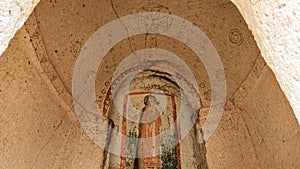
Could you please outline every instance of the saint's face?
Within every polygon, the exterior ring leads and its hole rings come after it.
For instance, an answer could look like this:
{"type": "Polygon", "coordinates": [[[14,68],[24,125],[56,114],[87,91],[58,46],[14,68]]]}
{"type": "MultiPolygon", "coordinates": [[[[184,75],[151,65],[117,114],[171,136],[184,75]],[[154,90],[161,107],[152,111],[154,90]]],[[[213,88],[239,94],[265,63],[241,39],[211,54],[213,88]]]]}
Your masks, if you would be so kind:
{"type": "Polygon", "coordinates": [[[148,96],[145,97],[145,106],[153,106],[158,104],[158,103],[155,97],[153,96],[148,95],[148,96]]]}

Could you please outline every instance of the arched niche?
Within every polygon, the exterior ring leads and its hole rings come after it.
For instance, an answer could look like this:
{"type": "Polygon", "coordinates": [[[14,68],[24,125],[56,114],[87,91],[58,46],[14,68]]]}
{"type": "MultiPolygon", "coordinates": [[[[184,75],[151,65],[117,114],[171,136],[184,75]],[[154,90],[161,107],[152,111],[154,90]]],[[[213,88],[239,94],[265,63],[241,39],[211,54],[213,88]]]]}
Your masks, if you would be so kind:
{"type": "MultiPolygon", "coordinates": [[[[40,1],[34,12],[12,41],[10,46],[0,59],[2,80],[1,93],[1,98],[5,103],[5,110],[2,115],[5,120],[1,127],[4,144],[11,146],[3,146],[1,164],[8,168],[13,168],[21,166],[25,168],[87,168],[98,168],[103,160],[103,149],[99,148],[82,130],[72,109],[71,83],[73,70],[76,59],[83,45],[94,32],[107,23],[120,17],[143,10],[152,11],[160,9],[164,12],[168,12],[186,19],[202,29],[213,43],[221,57],[224,65],[228,88],[228,94],[226,110],[217,129],[206,143],[208,166],[212,168],[242,168],[246,166],[265,168],[277,168],[282,166],[288,168],[299,168],[299,149],[294,148],[299,146],[299,127],[289,103],[280,88],[275,77],[262,58],[251,33],[239,12],[231,2],[226,0],[212,1],[205,0],[188,2],[178,1],[159,2],[149,1],[125,1],[99,2],[91,1],[83,3],[78,1],[40,1]],[[25,152],[19,154],[21,148],[25,152]],[[12,155],[17,158],[11,160],[12,155]],[[6,159],[10,160],[8,164],[6,159]]],[[[187,47],[173,39],[150,34],[130,38],[123,41],[107,54],[107,58],[98,70],[102,72],[101,80],[97,85],[98,104],[102,104],[110,85],[112,73],[122,58],[128,56],[132,51],[147,47],[163,47],[171,51],[184,59],[195,74],[200,90],[200,95],[202,106],[201,114],[205,115],[209,106],[211,93],[206,75],[201,62],[192,58],[193,54],[187,47]]],[[[200,119],[200,124],[205,120],[205,116],[200,119]]]]}

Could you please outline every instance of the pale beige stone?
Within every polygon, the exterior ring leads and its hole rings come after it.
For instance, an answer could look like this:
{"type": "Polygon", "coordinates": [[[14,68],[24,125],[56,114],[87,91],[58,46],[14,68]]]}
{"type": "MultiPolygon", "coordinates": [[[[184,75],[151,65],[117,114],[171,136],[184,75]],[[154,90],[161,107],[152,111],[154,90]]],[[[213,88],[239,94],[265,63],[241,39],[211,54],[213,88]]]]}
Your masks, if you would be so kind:
{"type": "MultiPolygon", "coordinates": [[[[81,48],[91,35],[102,26],[120,17],[143,10],[153,10],[159,8],[165,12],[170,12],[191,22],[205,32],[217,50],[224,64],[227,86],[227,100],[224,114],[218,127],[202,149],[201,153],[206,155],[208,168],[300,168],[300,162],[298,158],[300,154],[300,129],[290,104],[281,89],[273,73],[262,57],[254,39],[243,18],[233,4],[228,0],[176,1],[126,1],[122,0],[104,1],[82,1],[66,0],[62,1],[48,0],[42,0],[25,24],[12,40],[7,50],[0,59],[0,169],[25,168],[101,168],[105,162],[105,152],[87,134],[80,125],[73,108],[72,97],[72,76],[75,63],[81,48]]],[[[197,126],[198,131],[202,127],[209,109],[212,93],[207,73],[203,64],[190,49],[182,43],[171,38],[153,34],[146,35],[142,34],[120,42],[108,52],[99,67],[96,78],[96,92],[98,106],[102,108],[110,104],[108,94],[113,73],[121,61],[135,51],[147,48],[161,48],[174,53],[184,61],[189,66],[196,77],[202,103],[201,112],[197,126]]],[[[182,141],[182,147],[193,142],[197,144],[191,137],[182,141]]],[[[186,155],[183,159],[187,165],[191,163],[186,155]]],[[[119,157],[108,156],[108,161],[119,157]]],[[[190,150],[186,148],[183,153],[188,154],[190,150]]],[[[220,80],[223,79],[223,74],[219,74],[220,80]]],[[[148,82],[145,87],[152,87],[148,82]]],[[[89,120],[95,120],[90,115],[89,120]]],[[[99,135],[105,138],[105,133],[99,135]]],[[[116,163],[115,169],[120,166],[116,163]]]]}
{"type": "MultiPolygon", "coordinates": [[[[291,105],[300,124],[300,96],[297,94],[300,89],[300,62],[299,55],[300,48],[298,44],[300,43],[300,13],[298,9],[300,8],[300,2],[296,0],[288,1],[280,0],[282,1],[270,1],[272,0],[265,1],[253,0],[249,1],[233,0],[232,1],[239,9],[246,21],[249,27],[252,31],[264,58],[275,74],[280,85],[291,105]]],[[[0,20],[0,56],[7,47],[10,40],[14,35],[17,30],[21,27],[39,1],[40,0],[13,0],[15,1],[5,0],[0,3],[1,22],[0,20]]]]}
{"type": "Polygon", "coordinates": [[[300,125],[300,97],[299,93],[300,89],[300,26],[300,0],[276,0],[278,1],[270,0],[231,0],[236,5],[243,16],[253,34],[265,60],[274,73],[280,85],[291,105],[298,120],[300,125]]]}
{"type": "Polygon", "coordinates": [[[13,37],[17,31],[21,28],[33,10],[36,5],[38,4],[39,0],[1,0],[0,5],[0,57],[2,54],[8,46],[9,42],[13,37]]]}

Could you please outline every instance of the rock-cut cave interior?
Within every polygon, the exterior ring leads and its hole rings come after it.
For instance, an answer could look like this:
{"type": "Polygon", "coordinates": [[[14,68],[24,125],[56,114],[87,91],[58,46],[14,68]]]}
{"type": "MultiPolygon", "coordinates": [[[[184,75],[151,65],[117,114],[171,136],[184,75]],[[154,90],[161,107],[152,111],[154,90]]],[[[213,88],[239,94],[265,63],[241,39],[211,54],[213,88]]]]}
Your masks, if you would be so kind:
{"type": "Polygon", "coordinates": [[[281,88],[273,72],[266,63],[256,42],[244,19],[234,4],[229,0],[153,0],[141,1],[119,0],[41,0],[23,25],[17,32],[0,58],[0,169],[66,169],[118,169],[235,169],[295,169],[300,168],[300,128],[292,108],[281,88]]]}

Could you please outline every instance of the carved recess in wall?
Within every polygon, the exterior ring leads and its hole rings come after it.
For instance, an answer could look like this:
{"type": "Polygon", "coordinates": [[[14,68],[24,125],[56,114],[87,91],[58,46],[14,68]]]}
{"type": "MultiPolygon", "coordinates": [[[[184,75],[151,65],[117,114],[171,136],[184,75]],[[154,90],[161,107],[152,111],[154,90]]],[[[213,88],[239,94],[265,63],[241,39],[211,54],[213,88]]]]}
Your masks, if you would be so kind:
{"type": "MultiPolygon", "coordinates": [[[[189,5],[190,10],[184,9],[174,2],[164,5],[154,3],[152,4],[127,2],[131,9],[127,8],[119,2],[114,2],[112,7],[110,3],[105,5],[85,3],[83,9],[74,11],[70,10],[66,12],[72,17],[62,16],[59,15],[59,11],[63,9],[70,9],[69,4],[74,5],[79,2],[56,2],[54,6],[49,2],[42,2],[40,6],[27,23],[27,28],[37,52],[38,59],[50,80],[57,90],[59,95],[67,104],[72,110],[71,84],[70,84],[75,63],[81,49],[90,36],[98,29],[118,17],[122,17],[131,13],[145,11],[160,12],[179,16],[199,27],[207,34],[221,57],[225,70],[216,70],[216,78],[221,82],[226,78],[228,86],[228,99],[234,95],[244,80],[248,75],[254,64],[259,52],[256,47],[254,51],[244,45],[255,46],[255,43],[249,36],[251,34],[247,27],[240,22],[239,18],[233,18],[230,24],[226,24],[231,17],[223,14],[221,9],[215,14],[219,17],[212,19],[207,19],[208,13],[204,11],[194,10],[201,7],[201,3],[195,2],[189,5]],[[53,18],[46,17],[42,7],[49,12],[55,10],[53,18]],[[55,28],[50,26],[56,23],[59,17],[59,27],[55,28]],[[87,13],[96,13],[92,18],[88,18],[87,13]],[[114,8],[115,11],[104,11],[108,8],[114,8]],[[100,8],[104,10],[102,13],[96,12],[100,8]],[[231,30],[233,25],[239,29],[231,30]],[[77,30],[79,27],[84,29],[84,31],[77,30]],[[82,26],[76,26],[78,24],[82,26]]],[[[111,92],[114,81],[120,84],[128,72],[125,71],[122,78],[114,80],[113,75],[121,62],[128,56],[136,51],[146,48],[160,48],[174,53],[186,63],[191,70],[195,77],[200,99],[199,105],[204,109],[209,107],[214,92],[211,88],[210,81],[204,65],[194,52],[185,44],[173,38],[157,34],[165,32],[172,26],[173,20],[163,15],[155,15],[153,16],[141,15],[139,25],[146,25],[147,31],[154,32],[132,36],[121,41],[110,50],[106,54],[97,71],[88,71],[85,76],[85,82],[89,83],[92,77],[96,76],[95,91],[97,98],[93,103],[93,107],[102,109],[105,117],[110,118],[109,113],[112,109],[111,105],[113,98],[111,92]]],[[[162,89],[162,85],[157,85],[160,83],[149,84],[140,79],[139,81],[146,85],[140,87],[138,92],[145,92],[148,94],[136,95],[132,91],[128,99],[136,109],[141,111],[144,105],[143,101],[146,96],[155,90],[159,89],[163,93],[169,93],[168,88],[162,89]]],[[[117,119],[114,126],[118,125],[120,132],[122,127],[126,129],[126,135],[135,136],[139,137],[139,132],[131,132],[132,128],[127,126],[131,123],[126,120],[126,128],[119,123],[117,119]]],[[[157,76],[157,72],[152,74],[146,71],[136,76],[131,85],[131,90],[137,90],[132,85],[142,76],[157,76]]],[[[90,114],[81,118],[87,121],[97,121],[97,116],[90,114]]],[[[177,103],[172,103],[172,97],[153,94],[157,100],[161,100],[161,97],[166,97],[170,105],[177,103]]],[[[125,159],[125,165],[128,163],[132,164],[132,159],[125,159]]],[[[203,123],[206,118],[205,114],[199,117],[203,123]]],[[[177,156],[181,153],[176,153],[176,161],[184,156],[177,156]]],[[[169,73],[168,71],[159,70],[160,72],[169,73]]],[[[155,77],[153,81],[156,82],[159,78],[155,77]]],[[[179,150],[176,148],[173,152],[173,154],[179,150]]],[[[119,103],[124,103],[123,98],[119,103]]],[[[217,7],[223,8],[223,4],[217,7]]],[[[121,164],[122,159],[118,158],[121,164]]],[[[182,99],[178,96],[177,100],[182,99]]],[[[171,89],[175,91],[179,89],[171,89]]],[[[170,75],[163,75],[167,77],[170,75]]]]}

